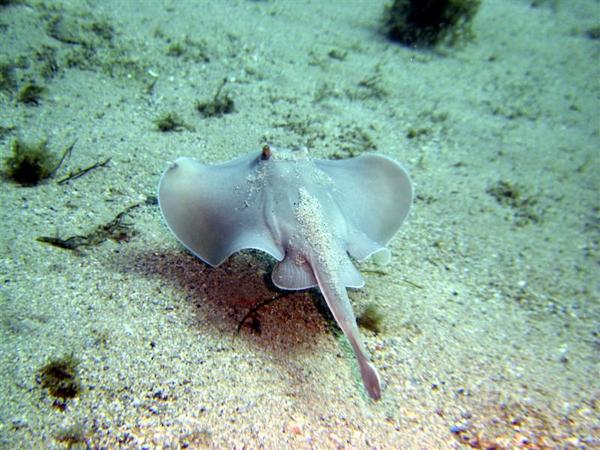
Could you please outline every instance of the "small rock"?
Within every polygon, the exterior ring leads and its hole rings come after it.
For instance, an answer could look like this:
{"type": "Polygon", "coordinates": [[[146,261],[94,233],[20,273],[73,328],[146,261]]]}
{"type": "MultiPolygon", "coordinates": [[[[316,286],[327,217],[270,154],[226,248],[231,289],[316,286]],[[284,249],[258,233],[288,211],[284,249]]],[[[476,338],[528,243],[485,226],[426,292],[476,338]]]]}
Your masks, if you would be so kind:
{"type": "Polygon", "coordinates": [[[302,423],[293,421],[288,424],[288,428],[289,432],[295,435],[302,435],[303,433],[303,427],[302,423]]]}
{"type": "Polygon", "coordinates": [[[454,434],[458,434],[466,431],[466,427],[463,425],[454,425],[450,427],[450,432],[454,434]]]}

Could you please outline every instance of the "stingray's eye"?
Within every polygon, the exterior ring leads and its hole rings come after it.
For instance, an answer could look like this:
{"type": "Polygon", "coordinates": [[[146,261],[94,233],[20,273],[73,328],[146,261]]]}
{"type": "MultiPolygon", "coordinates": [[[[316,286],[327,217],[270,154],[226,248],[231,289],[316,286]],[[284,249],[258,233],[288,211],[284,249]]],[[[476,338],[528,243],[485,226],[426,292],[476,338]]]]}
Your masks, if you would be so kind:
{"type": "Polygon", "coordinates": [[[272,155],[272,151],[269,145],[265,145],[262,147],[261,158],[262,160],[266,160],[270,159],[271,155],[272,155]]]}

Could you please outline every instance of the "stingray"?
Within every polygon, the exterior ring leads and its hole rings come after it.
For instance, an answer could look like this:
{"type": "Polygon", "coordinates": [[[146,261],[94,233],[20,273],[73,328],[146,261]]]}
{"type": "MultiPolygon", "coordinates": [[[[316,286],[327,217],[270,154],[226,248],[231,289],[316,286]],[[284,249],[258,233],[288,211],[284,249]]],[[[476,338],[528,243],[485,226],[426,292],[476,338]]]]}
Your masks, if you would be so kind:
{"type": "Polygon", "coordinates": [[[379,376],[363,345],[346,288],[361,288],[365,282],[348,255],[360,261],[373,257],[383,264],[390,260],[390,252],[385,246],[395,234],[406,217],[412,202],[412,186],[407,174],[400,164],[389,158],[378,154],[369,154],[345,160],[319,160],[310,158],[306,147],[290,150],[266,145],[260,150],[219,165],[206,165],[190,158],[178,158],[161,176],[158,195],[160,208],[167,225],[181,243],[196,256],[213,267],[218,266],[232,254],[244,249],[257,249],[267,253],[277,260],[271,275],[274,285],[285,290],[301,290],[318,286],[333,316],[350,343],[357,359],[364,386],[370,397],[376,400],[382,396],[379,376]]]}

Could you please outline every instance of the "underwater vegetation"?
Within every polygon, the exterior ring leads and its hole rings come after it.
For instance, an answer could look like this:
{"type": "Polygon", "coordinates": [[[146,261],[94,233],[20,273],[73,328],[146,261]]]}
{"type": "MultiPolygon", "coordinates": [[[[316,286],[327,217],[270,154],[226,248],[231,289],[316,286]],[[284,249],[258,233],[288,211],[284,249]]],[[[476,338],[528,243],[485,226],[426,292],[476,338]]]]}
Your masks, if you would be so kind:
{"type": "Polygon", "coordinates": [[[74,171],[71,171],[65,176],[56,182],[59,184],[64,184],[72,180],[77,179],[94,170],[102,167],[106,167],[111,160],[110,156],[101,161],[96,162],[86,167],[78,169],[74,171]]]}
{"type": "Polygon", "coordinates": [[[177,113],[173,112],[166,112],[158,117],[154,122],[157,130],[162,132],[183,131],[184,129],[189,131],[193,131],[193,127],[185,123],[177,113]]]}
{"type": "Polygon", "coordinates": [[[65,403],[67,399],[75,398],[82,392],[82,386],[78,376],[77,367],[79,362],[71,355],[60,358],[51,360],[38,370],[36,377],[36,381],[40,384],[42,388],[46,389],[51,396],[57,399],[54,404],[58,408],[63,409],[66,407],[65,403]]]}
{"type": "Polygon", "coordinates": [[[471,23],[480,5],[480,0],[395,0],[393,4],[387,7],[384,14],[384,30],[391,40],[397,41],[405,45],[419,47],[432,47],[440,43],[445,43],[449,45],[454,45],[462,40],[467,40],[472,37],[471,23]]]}
{"type": "Polygon", "coordinates": [[[224,79],[214,95],[210,100],[204,101],[198,101],[195,106],[196,110],[204,117],[219,117],[234,112],[235,108],[234,101],[227,93],[223,94],[222,90],[228,79],[224,79]]]}
{"type": "Polygon", "coordinates": [[[588,28],[585,32],[585,36],[590,39],[595,40],[599,40],[600,38],[600,26],[595,26],[588,28]]]}
{"type": "Polygon", "coordinates": [[[34,144],[15,139],[10,143],[12,155],[5,159],[5,175],[10,179],[24,186],[35,186],[43,180],[50,178],[54,175],[73,148],[74,143],[69,146],[63,153],[62,157],[57,161],[56,155],[51,152],[47,146],[47,140],[44,139],[34,144]]]}
{"type": "MultiPolygon", "coordinates": [[[[65,161],[71,154],[76,142],[72,143],[64,149],[62,155],[59,160],[55,154],[48,149],[46,138],[34,144],[28,143],[18,139],[14,139],[11,143],[12,156],[6,158],[4,174],[7,178],[12,180],[23,186],[35,186],[45,179],[52,178],[65,161]]],[[[111,160],[110,157],[85,167],[72,171],[57,181],[58,184],[64,184],[72,180],[77,179],[98,168],[106,167],[111,160]]]]}
{"type": "Polygon", "coordinates": [[[14,73],[14,68],[9,64],[4,62],[0,62],[0,91],[4,91],[9,92],[15,88],[16,84],[14,73]]]}
{"type": "Polygon", "coordinates": [[[500,180],[485,191],[490,195],[502,206],[511,208],[513,211],[515,225],[521,227],[533,223],[538,223],[542,219],[540,213],[537,209],[538,199],[533,195],[527,195],[524,187],[506,180],[500,180]]]}
{"type": "Polygon", "coordinates": [[[37,241],[51,245],[60,248],[77,252],[80,247],[89,247],[98,245],[110,239],[116,242],[125,242],[130,240],[136,233],[131,224],[125,221],[127,214],[142,205],[139,203],[133,205],[118,213],[114,219],[107,223],[99,225],[90,232],[84,235],[76,235],[65,239],[54,236],[41,236],[36,238],[37,241]]]}
{"type": "Polygon", "coordinates": [[[78,449],[91,448],[87,434],[87,430],[82,423],[76,423],[61,430],[55,434],[54,439],[65,446],[69,449],[73,448],[78,449]]]}
{"type": "Polygon", "coordinates": [[[378,334],[382,331],[383,315],[375,304],[368,304],[362,312],[362,313],[357,316],[357,323],[359,327],[366,329],[373,332],[373,333],[378,334]]]}
{"type": "Polygon", "coordinates": [[[13,5],[21,4],[24,1],[22,0],[0,0],[0,7],[3,7],[13,5]]]}
{"type": "Polygon", "coordinates": [[[17,95],[17,101],[25,104],[31,106],[37,106],[41,102],[42,96],[46,90],[43,86],[40,86],[34,83],[28,83],[20,89],[17,95]]]}

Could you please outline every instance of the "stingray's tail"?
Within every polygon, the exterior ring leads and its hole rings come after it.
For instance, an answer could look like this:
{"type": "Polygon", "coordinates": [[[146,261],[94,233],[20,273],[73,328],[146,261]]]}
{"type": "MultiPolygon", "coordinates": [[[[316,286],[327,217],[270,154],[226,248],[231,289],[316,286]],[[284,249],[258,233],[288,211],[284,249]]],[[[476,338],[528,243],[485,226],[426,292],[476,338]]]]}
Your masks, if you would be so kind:
{"type": "Polygon", "coordinates": [[[321,291],[336,321],[349,341],[357,358],[364,386],[371,398],[375,400],[379,400],[381,396],[381,389],[379,376],[375,368],[369,359],[364,348],[356,322],[352,307],[345,288],[332,277],[313,268],[315,276],[321,291]]]}

